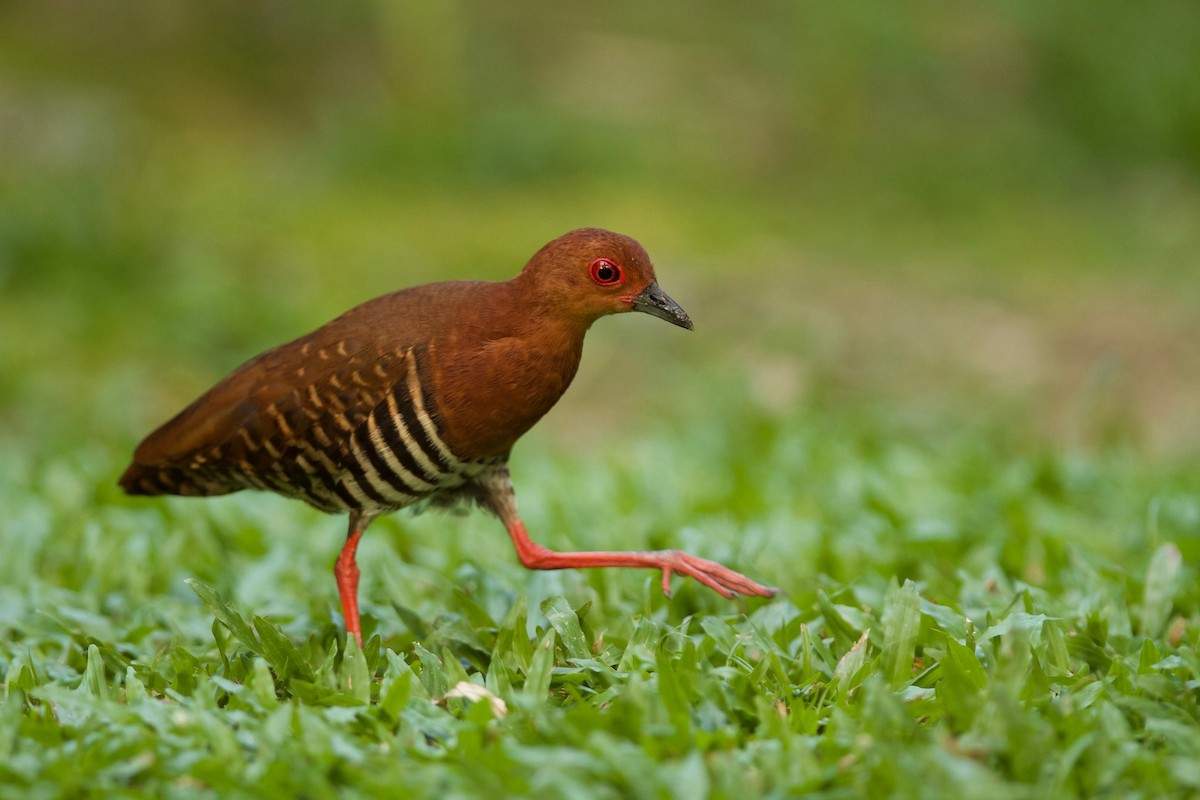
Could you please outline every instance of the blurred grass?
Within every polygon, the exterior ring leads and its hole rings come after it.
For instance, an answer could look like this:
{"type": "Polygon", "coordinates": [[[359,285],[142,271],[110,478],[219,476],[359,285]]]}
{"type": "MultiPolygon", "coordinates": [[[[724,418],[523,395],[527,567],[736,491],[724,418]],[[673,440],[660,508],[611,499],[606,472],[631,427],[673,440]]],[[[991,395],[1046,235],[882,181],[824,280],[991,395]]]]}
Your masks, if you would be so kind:
{"type": "Polygon", "coordinates": [[[106,796],[119,791],[196,796],[278,786],[455,796],[952,795],[958,797],[1180,793],[1197,788],[1195,563],[1200,556],[1200,312],[1200,20],[1189,3],[1002,3],[985,6],[753,3],[582,4],[138,2],[120,4],[11,2],[0,7],[0,669],[0,794],[106,796]],[[508,278],[543,241],[580,224],[613,227],[646,243],[664,286],[698,321],[690,336],[643,318],[598,323],[575,387],[517,450],[513,469],[530,530],[553,547],[687,547],[786,588],[786,600],[735,607],[692,586],[662,600],[651,576],[620,571],[526,574],[493,519],[429,516],[385,519],[363,543],[367,657],[337,650],[331,564],[341,523],[275,498],[248,494],[201,503],[129,501],[112,485],[136,439],[249,355],[320,324],[360,300],[413,283],[450,278],[508,278]],[[514,707],[504,723],[461,700],[428,701],[469,675],[514,707]],[[199,602],[185,578],[213,586],[234,609],[199,602]]]}
{"type": "MultiPolygon", "coordinates": [[[[1200,79],[1188,65],[1200,33],[1186,3],[1167,3],[1133,14],[1122,6],[1004,4],[979,10],[916,3],[900,18],[870,8],[766,3],[754,14],[621,4],[602,13],[572,2],[550,9],[476,4],[297,6],[221,2],[204,6],[131,2],[118,12],[87,2],[59,11],[17,2],[0,12],[4,160],[0,165],[0,320],[3,420],[44,432],[61,426],[19,410],[42,406],[51,420],[73,413],[75,397],[123,373],[117,393],[147,396],[144,413],[106,418],[124,440],[161,417],[234,363],[367,297],[411,283],[447,277],[507,277],[538,244],[571,227],[592,223],[630,232],[651,247],[668,286],[688,279],[743,296],[778,274],[801,300],[810,280],[845,276],[1021,301],[1022,293],[1072,303],[1095,293],[1174,307],[1197,292],[1200,79]]],[[[728,323],[718,306],[699,315],[702,327],[728,323]]],[[[1054,318],[1062,309],[1034,308],[1033,316],[1054,318]]]]}

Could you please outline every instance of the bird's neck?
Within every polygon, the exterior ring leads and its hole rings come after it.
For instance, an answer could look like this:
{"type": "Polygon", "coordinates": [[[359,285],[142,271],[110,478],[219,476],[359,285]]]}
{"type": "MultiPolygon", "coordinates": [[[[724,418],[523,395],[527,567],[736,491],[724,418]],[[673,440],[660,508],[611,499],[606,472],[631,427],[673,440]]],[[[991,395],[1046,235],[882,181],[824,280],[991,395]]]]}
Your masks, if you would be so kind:
{"type": "Polygon", "coordinates": [[[552,304],[525,301],[519,283],[497,285],[484,305],[473,309],[470,320],[464,319],[454,339],[435,356],[440,366],[447,438],[461,459],[483,459],[502,455],[557,402],[574,378],[580,362],[584,336],[591,322],[556,311],[552,304]]]}

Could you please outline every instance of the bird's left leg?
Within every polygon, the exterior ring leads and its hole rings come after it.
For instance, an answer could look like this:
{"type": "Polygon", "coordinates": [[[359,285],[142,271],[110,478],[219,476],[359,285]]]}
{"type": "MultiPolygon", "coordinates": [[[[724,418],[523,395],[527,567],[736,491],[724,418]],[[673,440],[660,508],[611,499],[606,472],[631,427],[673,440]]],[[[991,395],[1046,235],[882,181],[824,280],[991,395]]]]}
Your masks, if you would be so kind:
{"type": "Polygon", "coordinates": [[[334,571],[338,586],[347,634],[353,635],[361,649],[363,644],[357,598],[360,573],[356,561],[356,553],[360,538],[374,517],[359,511],[352,511],[350,515],[348,537],[335,564],[334,571]]]}
{"type": "Polygon", "coordinates": [[[518,514],[515,497],[507,466],[499,465],[476,479],[482,490],[482,500],[503,522],[513,542],[521,563],[528,568],[544,570],[571,568],[617,567],[641,567],[661,570],[663,592],[670,596],[670,576],[675,573],[692,577],[729,599],[737,594],[772,597],[778,590],[760,584],[720,564],[677,550],[645,551],[607,551],[561,552],[548,549],[531,540],[518,514]]]}

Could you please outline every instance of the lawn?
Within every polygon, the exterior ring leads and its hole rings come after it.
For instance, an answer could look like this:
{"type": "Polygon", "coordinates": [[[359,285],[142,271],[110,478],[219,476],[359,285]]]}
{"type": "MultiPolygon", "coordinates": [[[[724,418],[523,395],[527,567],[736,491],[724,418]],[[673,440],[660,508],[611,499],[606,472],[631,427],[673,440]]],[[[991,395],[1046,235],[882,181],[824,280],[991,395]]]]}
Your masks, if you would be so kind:
{"type": "MultiPolygon", "coordinates": [[[[531,530],[552,547],[684,547],[728,562],[784,590],[779,600],[734,602],[677,579],[673,599],[661,597],[655,574],[610,571],[529,574],[518,565],[499,523],[483,516],[397,515],[373,527],[363,546],[366,652],[341,635],[331,568],[343,523],[274,497],[246,494],[210,501],[125,499],[112,484],[126,454],[110,446],[53,449],[4,462],[0,623],[5,690],[0,769],[11,796],[260,795],[332,796],[349,787],[383,795],[403,787],[417,796],[635,796],[932,795],[976,797],[1167,795],[1200,787],[1196,563],[1200,556],[1200,472],[1193,458],[1145,457],[1125,441],[1082,449],[1036,441],[1019,406],[998,414],[927,417],[902,409],[812,399],[774,410],[725,370],[676,366],[643,376],[662,406],[669,391],[681,396],[677,415],[648,414],[583,447],[536,435],[515,454],[515,475],[531,530]],[[482,700],[459,697],[464,682],[488,689],[482,700]]],[[[600,361],[638,335],[651,351],[674,330],[608,320],[600,361]]],[[[584,377],[593,392],[613,391],[602,375],[584,377]]]]}
{"type": "Polygon", "coordinates": [[[1192,796],[1200,791],[1200,310],[1200,169],[1195,78],[1186,71],[1200,28],[1167,7],[1114,30],[1070,26],[1081,11],[942,10],[917,4],[904,22],[768,2],[763,19],[736,17],[712,3],[684,22],[630,2],[601,13],[575,2],[551,10],[405,11],[367,3],[341,14],[214,3],[209,13],[132,4],[127,17],[53,15],[31,1],[0,11],[0,141],[20,156],[0,163],[0,797],[928,797],[983,798],[1192,796]],[[587,223],[637,236],[655,259],[661,284],[696,320],[691,334],[639,315],[601,320],[590,333],[581,373],[558,407],[516,447],[511,467],[524,518],[535,540],[554,549],[684,548],[782,589],[777,599],[729,600],[679,577],[664,598],[657,574],[622,569],[533,573],[522,569],[500,523],[484,514],[400,513],[375,522],[360,547],[365,648],[345,639],[332,572],[346,522],[261,492],[205,500],[125,498],[115,484],[139,438],[242,360],[383,291],[441,278],[507,279],[548,238],[587,223]]]}

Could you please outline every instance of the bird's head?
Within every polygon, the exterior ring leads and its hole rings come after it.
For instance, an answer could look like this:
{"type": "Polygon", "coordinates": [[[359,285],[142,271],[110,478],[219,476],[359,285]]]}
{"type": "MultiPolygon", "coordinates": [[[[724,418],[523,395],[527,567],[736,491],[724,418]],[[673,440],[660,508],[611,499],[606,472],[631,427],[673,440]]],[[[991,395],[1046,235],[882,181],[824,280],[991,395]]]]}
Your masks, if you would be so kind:
{"type": "Polygon", "coordinates": [[[644,312],[690,330],[695,327],[686,312],[658,286],[653,266],[645,250],[632,238],[598,228],[585,228],[572,231],[553,240],[534,254],[519,277],[531,283],[539,303],[559,314],[564,314],[583,320],[588,324],[602,316],[630,311],[644,312]]]}

